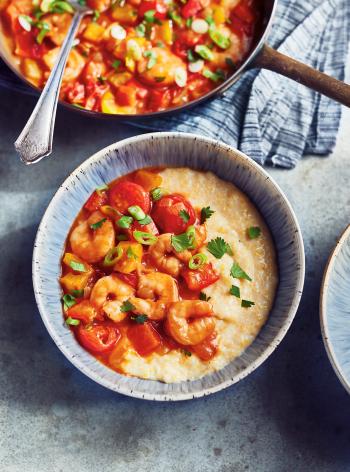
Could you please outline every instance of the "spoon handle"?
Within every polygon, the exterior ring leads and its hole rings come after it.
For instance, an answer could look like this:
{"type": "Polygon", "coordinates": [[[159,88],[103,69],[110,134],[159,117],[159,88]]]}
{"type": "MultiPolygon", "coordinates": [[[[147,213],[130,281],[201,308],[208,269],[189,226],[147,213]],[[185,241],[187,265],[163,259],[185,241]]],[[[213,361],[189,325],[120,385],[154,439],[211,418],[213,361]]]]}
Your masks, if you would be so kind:
{"type": "Polygon", "coordinates": [[[76,11],[73,17],[69,30],[61,48],[59,54],[45,86],[37,103],[28,121],[14,144],[15,148],[19,154],[22,161],[26,164],[32,164],[51,154],[52,150],[53,133],[60,87],[67,59],[70,52],[75,35],[82,19],[86,12],[76,11]]]}

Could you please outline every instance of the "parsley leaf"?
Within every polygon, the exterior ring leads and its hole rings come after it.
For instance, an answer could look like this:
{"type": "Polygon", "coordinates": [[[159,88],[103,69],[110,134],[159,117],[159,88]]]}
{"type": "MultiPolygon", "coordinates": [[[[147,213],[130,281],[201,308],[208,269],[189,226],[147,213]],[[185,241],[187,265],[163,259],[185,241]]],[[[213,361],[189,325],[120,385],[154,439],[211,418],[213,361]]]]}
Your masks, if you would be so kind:
{"type": "Polygon", "coordinates": [[[119,67],[121,63],[121,61],[117,59],[118,60],[114,60],[112,64],[112,67],[117,70],[119,67]]]}
{"type": "Polygon", "coordinates": [[[229,291],[230,294],[238,298],[240,298],[240,288],[238,286],[232,285],[229,291]]]}
{"type": "Polygon", "coordinates": [[[210,206],[206,207],[203,207],[201,210],[200,220],[201,224],[205,223],[205,221],[211,217],[215,212],[215,211],[210,209],[210,206]]]}
{"type": "Polygon", "coordinates": [[[208,301],[212,298],[210,297],[208,297],[204,292],[200,292],[199,295],[199,299],[203,301],[208,301]]]}
{"type": "Polygon", "coordinates": [[[246,272],[240,267],[238,263],[234,263],[231,268],[230,273],[230,274],[233,278],[244,279],[249,280],[247,281],[252,281],[252,280],[246,272]]]}
{"type": "Polygon", "coordinates": [[[250,239],[254,239],[260,236],[261,232],[261,229],[258,227],[249,227],[248,230],[248,235],[250,239]]]}
{"type": "Polygon", "coordinates": [[[183,223],[187,223],[189,221],[190,217],[189,213],[185,210],[180,210],[179,214],[180,218],[185,222],[183,223]]]}
{"type": "Polygon", "coordinates": [[[148,316],[144,314],[137,314],[139,315],[134,315],[129,318],[134,321],[138,324],[144,324],[145,322],[148,318],[148,316]]]}
{"type": "Polygon", "coordinates": [[[74,261],[70,261],[69,265],[74,271],[81,272],[86,272],[85,264],[74,261]]]}
{"type": "Polygon", "coordinates": [[[99,229],[107,219],[105,218],[104,218],[99,221],[95,223],[90,225],[90,228],[93,230],[99,229]]]}
{"type": "Polygon", "coordinates": [[[190,351],[186,349],[181,349],[181,351],[185,356],[189,357],[193,356],[192,355],[191,351],[190,351]]]}
{"type": "Polygon", "coordinates": [[[171,238],[171,243],[176,252],[182,252],[186,250],[187,249],[191,248],[193,243],[187,233],[181,233],[183,234],[176,235],[172,235],[171,238]]]}
{"type": "Polygon", "coordinates": [[[255,303],[251,301],[242,299],[241,303],[241,307],[248,308],[249,308],[254,305],[255,305],[255,303]]]}
{"type": "Polygon", "coordinates": [[[208,242],[207,247],[208,250],[212,255],[218,259],[221,259],[224,255],[226,253],[230,255],[232,255],[232,251],[230,247],[226,241],[222,238],[218,237],[208,242]]]}
{"type": "Polygon", "coordinates": [[[128,300],[124,301],[120,308],[120,311],[123,313],[135,310],[135,306],[128,300]]]}

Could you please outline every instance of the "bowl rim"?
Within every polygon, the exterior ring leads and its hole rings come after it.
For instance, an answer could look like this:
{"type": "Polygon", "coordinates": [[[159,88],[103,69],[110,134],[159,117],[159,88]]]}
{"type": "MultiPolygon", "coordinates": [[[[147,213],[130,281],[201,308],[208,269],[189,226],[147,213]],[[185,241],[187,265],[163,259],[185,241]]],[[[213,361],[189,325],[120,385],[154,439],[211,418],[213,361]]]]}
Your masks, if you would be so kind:
{"type": "Polygon", "coordinates": [[[272,353],[280,343],[286,334],[296,314],[302,296],[305,274],[305,255],[302,234],[298,221],[290,203],[286,196],[274,179],[258,164],[254,160],[239,150],[220,141],[197,134],[178,132],[153,132],[130,137],[114,143],[101,149],[85,160],[67,176],[52,197],[40,221],[35,239],[32,262],[32,276],[35,298],[41,318],[48,332],[58,348],[73,365],[84,374],[97,383],[115,392],[139,399],[162,401],[175,401],[199,398],[225,389],[246,377],[261,365],[272,353]],[[298,241],[298,257],[300,264],[300,269],[297,273],[297,281],[294,295],[285,320],[279,329],[274,339],[266,348],[257,359],[231,378],[211,387],[207,387],[195,392],[172,392],[163,394],[136,391],[128,389],[116,383],[112,385],[107,381],[94,372],[86,371],[84,363],[76,356],[72,356],[72,352],[64,345],[51,327],[50,318],[47,313],[46,308],[41,299],[41,294],[39,288],[39,273],[36,267],[40,259],[40,241],[46,221],[55,202],[77,174],[106,155],[110,151],[125,147],[143,140],[151,140],[162,138],[177,138],[203,142],[220,148],[231,154],[237,154],[270,182],[282,198],[283,203],[287,208],[296,228],[295,235],[298,241]]]}
{"type": "Polygon", "coordinates": [[[350,394],[350,381],[347,381],[342,372],[342,369],[339,363],[330,339],[330,332],[328,322],[327,310],[328,288],[329,288],[331,275],[336,261],[336,259],[344,244],[350,236],[350,223],[340,235],[328,258],[325,268],[322,281],[320,295],[319,308],[320,324],[323,341],[328,358],[339,380],[349,394],[350,394]]]}

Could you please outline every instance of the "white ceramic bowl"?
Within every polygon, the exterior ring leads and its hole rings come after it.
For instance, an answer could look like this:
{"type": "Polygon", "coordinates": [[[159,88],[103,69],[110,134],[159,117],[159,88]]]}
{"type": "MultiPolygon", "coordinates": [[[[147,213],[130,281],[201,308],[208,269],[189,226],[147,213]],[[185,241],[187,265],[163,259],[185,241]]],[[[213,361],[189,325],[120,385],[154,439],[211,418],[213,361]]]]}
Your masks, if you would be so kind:
{"type": "Polygon", "coordinates": [[[286,333],[298,308],[304,281],[304,253],[302,237],[298,223],[288,200],[278,186],[262,168],[244,154],[222,143],[198,135],[178,133],[153,133],[130,138],[112,145],[100,151],[87,160],[66,179],[53,198],[43,218],[37,233],[33,257],[33,280],[36,299],[42,318],[51,336],[59,348],[74,365],[93,380],[110,389],[131,396],[152,400],[184,400],[210,394],[232,385],[256,369],[275,349],[286,333]],[[194,381],[168,384],[120,375],[101,364],[78,344],[72,334],[64,325],[60,300],[61,291],[58,279],[60,275],[60,262],[67,234],[77,214],[88,197],[96,187],[134,170],[146,166],[187,166],[196,169],[212,171],[222,179],[232,182],[248,195],[261,212],[271,231],[277,251],[280,280],[273,308],[266,324],[250,347],[238,358],[221,370],[194,381]]]}
{"type": "Polygon", "coordinates": [[[350,224],[340,238],[329,258],[324,274],[321,291],[320,304],[320,317],[322,334],[327,353],[331,363],[338,377],[349,394],[350,392],[350,224]]]}

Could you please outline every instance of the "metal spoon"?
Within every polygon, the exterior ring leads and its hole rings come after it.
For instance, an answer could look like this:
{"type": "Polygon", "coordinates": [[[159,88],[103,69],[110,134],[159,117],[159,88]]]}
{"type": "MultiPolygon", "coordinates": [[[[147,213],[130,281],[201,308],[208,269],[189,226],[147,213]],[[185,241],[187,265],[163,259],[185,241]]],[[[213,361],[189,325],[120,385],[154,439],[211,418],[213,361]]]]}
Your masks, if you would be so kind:
{"type": "Polygon", "coordinates": [[[74,1],[70,2],[75,10],[69,30],[60,50],[58,57],[37,103],[27,123],[14,144],[15,148],[19,154],[22,161],[26,164],[32,164],[38,162],[45,157],[51,154],[52,150],[53,133],[60,87],[67,59],[71,50],[74,38],[83,17],[87,14],[92,13],[91,9],[74,1]]]}

